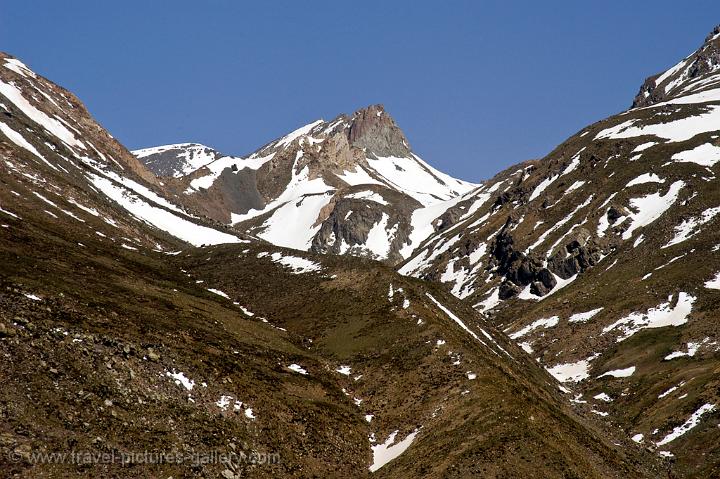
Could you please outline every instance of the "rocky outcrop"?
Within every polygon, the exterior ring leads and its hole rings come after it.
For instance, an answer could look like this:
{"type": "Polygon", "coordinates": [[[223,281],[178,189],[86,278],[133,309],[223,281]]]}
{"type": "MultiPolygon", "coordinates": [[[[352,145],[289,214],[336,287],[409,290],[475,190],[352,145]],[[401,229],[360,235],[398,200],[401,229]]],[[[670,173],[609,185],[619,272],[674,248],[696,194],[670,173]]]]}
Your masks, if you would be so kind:
{"type": "Polygon", "coordinates": [[[556,276],[562,279],[568,279],[594,266],[602,259],[603,247],[594,241],[590,232],[583,227],[567,239],[560,250],[546,261],[532,254],[526,254],[514,249],[514,240],[509,230],[514,222],[509,218],[504,228],[497,236],[493,244],[488,269],[496,269],[497,274],[504,276],[504,281],[500,284],[499,293],[500,299],[505,300],[518,295],[525,287],[530,286],[530,292],[537,296],[543,296],[552,290],[557,284],[556,276]]]}
{"type": "Polygon", "coordinates": [[[602,258],[602,248],[592,240],[590,232],[583,228],[564,244],[564,247],[554,255],[548,259],[548,269],[557,276],[563,279],[568,279],[596,265],[602,258]]]}
{"type": "Polygon", "coordinates": [[[632,108],[646,107],[670,99],[681,84],[678,79],[684,83],[715,71],[720,67],[720,25],[715,27],[705,40],[700,49],[683,61],[684,65],[679,69],[663,79],[658,85],[657,81],[662,75],[657,74],[647,78],[641,87],[632,104],[632,108]],[[672,84],[672,88],[667,87],[672,84]]]}
{"type": "Polygon", "coordinates": [[[507,204],[514,203],[512,202],[524,203],[527,198],[529,192],[525,188],[517,186],[513,188],[498,195],[495,200],[492,206],[493,209],[498,209],[502,207],[507,204]]]}
{"type": "Polygon", "coordinates": [[[348,139],[351,145],[355,147],[368,150],[377,156],[384,157],[392,156],[399,157],[408,157],[411,152],[409,144],[403,133],[390,115],[385,112],[383,105],[373,105],[355,113],[352,117],[348,135],[348,139]]]}
{"type": "Polygon", "coordinates": [[[499,294],[501,299],[505,300],[515,296],[525,287],[530,285],[535,294],[544,295],[556,285],[556,281],[541,260],[532,255],[528,255],[513,248],[514,241],[509,229],[513,222],[509,218],[503,229],[498,235],[494,241],[488,268],[496,268],[499,275],[503,275],[505,279],[500,286],[499,294]]]}
{"type": "MultiPolygon", "coordinates": [[[[336,195],[330,203],[321,211],[319,220],[320,228],[313,238],[310,250],[317,253],[346,254],[382,260],[392,264],[403,261],[399,251],[407,241],[412,228],[410,222],[411,213],[418,205],[403,198],[395,198],[391,192],[383,189],[383,196],[392,202],[393,206],[376,204],[369,208],[364,200],[352,198],[345,198],[342,194],[336,195]],[[368,243],[370,231],[379,224],[384,224],[387,232],[388,246],[386,257],[379,257],[368,243]]],[[[357,190],[361,191],[366,188],[350,189],[351,192],[357,190]]]]}
{"type": "Polygon", "coordinates": [[[664,100],[665,96],[663,92],[657,88],[656,81],[660,76],[660,74],[655,74],[645,79],[632,103],[631,108],[639,108],[649,106],[660,102],[664,100]]]}

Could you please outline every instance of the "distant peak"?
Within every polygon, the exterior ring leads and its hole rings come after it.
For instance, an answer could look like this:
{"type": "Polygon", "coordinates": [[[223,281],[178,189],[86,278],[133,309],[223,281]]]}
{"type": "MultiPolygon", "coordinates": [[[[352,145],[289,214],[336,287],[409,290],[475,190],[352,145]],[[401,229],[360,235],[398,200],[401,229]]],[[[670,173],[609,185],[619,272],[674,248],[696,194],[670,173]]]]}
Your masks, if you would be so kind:
{"type": "Polygon", "coordinates": [[[196,149],[200,148],[202,149],[213,150],[209,147],[199,143],[189,142],[187,143],[181,143],[161,145],[139,149],[130,151],[136,156],[139,157],[143,156],[147,156],[151,154],[159,153],[170,150],[179,150],[196,149]]]}
{"type": "Polygon", "coordinates": [[[216,160],[224,155],[216,150],[200,143],[179,143],[146,148],[132,151],[133,154],[149,169],[157,176],[164,177],[177,177],[186,175],[216,160]]]}

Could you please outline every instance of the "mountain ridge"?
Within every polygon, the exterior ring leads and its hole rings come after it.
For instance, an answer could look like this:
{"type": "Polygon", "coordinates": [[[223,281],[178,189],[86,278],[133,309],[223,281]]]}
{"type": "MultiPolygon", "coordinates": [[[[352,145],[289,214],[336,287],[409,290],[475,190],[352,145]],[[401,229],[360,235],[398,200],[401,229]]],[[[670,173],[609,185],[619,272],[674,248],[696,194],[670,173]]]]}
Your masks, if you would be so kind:
{"type": "MultiPolygon", "coordinates": [[[[409,254],[409,249],[432,230],[432,222],[444,212],[443,205],[450,207],[457,198],[473,189],[476,185],[449,177],[430,166],[411,151],[409,143],[400,129],[382,105],[372,105],[349,115],[342,114],[330,121],[317,120],[266,144],[246,157],[220,156],[205,147],[189,144],[183,148],[169,146],[140,150],[135,153],[146,164],[166,160],[168,154],[184,166],[188,157],[202,150],[201,159],[195,169],[186,169],[184,175],[164,179],[168,191],[184,204],[242,232],[263,238],[278,245],[313,251],[366,256],[394,263],[409,254]],[[437,214],[417,214],[422,217],[424,233],[411,235],[413,214],[431,209],[437,214]],[[290,217],[302,222],[302,227],[287,232],[279,223],[290,217]]],[[[167,171],[179,170],[171,166],[167,171]]]]}
{"type": "Polygon", "coordinates": [[[633,102],[631,108],[644,107],[654,105],[678,96],[687,96],[691,93],[701,94],[709,85],[704,81],[704,77],[710,77],[720,66],[720,25],[718,25],[706,37],[702,46],[697,50],[677,64],[664,72],[652,76],[645,80],[633,102]],[[682,83],[690,81],[685,87],[686,91],[681,91],[682,83]]]}

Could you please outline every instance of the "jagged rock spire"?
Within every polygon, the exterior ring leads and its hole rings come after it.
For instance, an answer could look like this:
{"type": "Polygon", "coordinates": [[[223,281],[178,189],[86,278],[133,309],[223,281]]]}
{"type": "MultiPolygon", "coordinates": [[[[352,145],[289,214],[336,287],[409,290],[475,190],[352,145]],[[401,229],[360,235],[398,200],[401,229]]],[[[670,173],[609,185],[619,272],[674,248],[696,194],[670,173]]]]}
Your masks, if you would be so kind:
{"type": "Polygon", "coordinates": [[[348,132],[350,145],[366,149],[378,156],[384,156],[408,157],[411,151],[409,144],[401,129],[397,125],[394,120],[385,110],[383,105],[377,104],[359,110],[352,115],[348,132]]]}

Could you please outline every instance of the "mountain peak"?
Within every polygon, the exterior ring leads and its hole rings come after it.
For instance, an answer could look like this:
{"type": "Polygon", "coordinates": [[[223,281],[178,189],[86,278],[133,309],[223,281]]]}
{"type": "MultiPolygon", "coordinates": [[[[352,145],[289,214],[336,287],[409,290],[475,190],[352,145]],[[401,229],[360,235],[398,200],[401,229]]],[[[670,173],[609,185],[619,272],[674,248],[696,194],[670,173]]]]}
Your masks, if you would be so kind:
{"type": "Polygon", "coordinates": [[[350,125],[348,133],[349,142],[353,146],[366,149],[381,157],[408,157],[411,152],[410,146],[404,134],[393,119],[386,111],[382,104],[375,104],[359,110],[354,113],[350,119],[350,125]]]}
{"type": "Polygon", "coordinates": [[[717,25],[705,39],[703,45],[693,53],[665,72],[648,77],[641,87],[632,104],[632,108],[645,107],[703,91],[711,84],[710,78],[720,74],[720,25],[717,25]]]}

